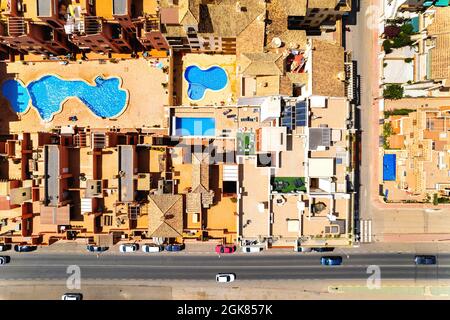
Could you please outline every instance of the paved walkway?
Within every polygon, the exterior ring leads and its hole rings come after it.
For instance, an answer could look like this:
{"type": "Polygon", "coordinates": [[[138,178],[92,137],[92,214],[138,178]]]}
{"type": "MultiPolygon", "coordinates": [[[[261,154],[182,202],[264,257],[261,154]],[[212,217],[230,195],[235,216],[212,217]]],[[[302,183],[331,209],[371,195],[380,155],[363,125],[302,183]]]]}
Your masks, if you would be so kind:
{"type": "Polygon", "coordinates": [[[336,280],[322,281],[238,281],[227,284],[218,284],[213,281],[138,281],[107,281],[82,283],[80,289],[68,289],[64,283],[58,282],[26,283],[15,281],[0,281],[0,300],[60,300],[62,295],[69,292],[82,292],[84,300],[141,300],[228,300],[232,299],[241,300],[253,300],[282,299],[286,300],[311,299],[437,299],[447,299],[450,292],[449,283],[443,281],[411,284],[403,281],[383,281],[380,290],[367,290],[366,281],[354,281],[348,280],[344,283],[336,280]]]}

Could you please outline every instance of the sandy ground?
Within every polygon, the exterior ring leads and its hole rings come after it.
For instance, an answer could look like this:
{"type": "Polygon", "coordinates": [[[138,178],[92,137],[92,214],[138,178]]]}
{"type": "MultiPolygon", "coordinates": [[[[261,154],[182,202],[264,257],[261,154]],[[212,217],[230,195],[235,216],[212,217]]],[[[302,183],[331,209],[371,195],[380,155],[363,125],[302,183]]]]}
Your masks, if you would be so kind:
{"type": "Polygon", "coordinates": [[[219,284],[209,281],[182,281],[178,282],[146,281],[132,282],[134,281],[108,283],[104,281],[91,282],[87,283],[83,282],[80,289],[68,289],[63,281],[37,282],[30,283],[15,281],[0,281],[0,300],[11,300],[19,299],[28,300],[60,300],[62,294],[69,292],[82,292],[84,300],[106,300],[110,299],[117,300],[127,299],[162,300],[229,300],[233,299],[240,300],[267,300],[331,299],[448,299],[450,295],[450,283],[413,283],[399,282],[383,283],[380,289],[369,289],[363,281],[330,282],[318,281],[242,281],[229,284],[219,284]]]}

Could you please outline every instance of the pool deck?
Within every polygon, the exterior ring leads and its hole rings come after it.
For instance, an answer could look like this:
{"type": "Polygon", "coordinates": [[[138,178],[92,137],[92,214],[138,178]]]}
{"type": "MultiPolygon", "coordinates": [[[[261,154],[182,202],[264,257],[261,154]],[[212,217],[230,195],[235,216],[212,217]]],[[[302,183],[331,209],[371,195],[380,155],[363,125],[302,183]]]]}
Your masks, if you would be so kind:
{"type": "Polygon", "coordinates": [[[182,67],[182,72],[177,72],[177,77],[176,81],[181,82],[182,92],[181,105],[216,105],[220,105],[222,100],[228,105],[237,102],[237,92],[236,59],[236,55],[220,55],[198,54],[186,54],[182,59],[182,65],[177,67],[182,67]],[[212,66],[219,66],[223,68],[227,74],[228,78],[228,84],[224,89],[217,91],[206,90],[204,97],[200,100],[190,100],[187,93],[189,83],[187,81],[184,77],[184,70],[190,65],[196,65],[202,69],[206,69],[212,66]]]}
{"type": "MultiPolygon", "coordinates": [[[[142,58],[128,61],[115,63],[108,62],[101,64],[97,61],[84,61],[80,63],[71,63],[67,65],[62,65],[56,62],[38,62],[26,64],[20,62],[8,63],[6,70],[1,70],[3,79],[16,77],[26,84],[48,74],[55,74],[67,79],[82,79],[92,84],[94,78],[100,75],[107,77],[120,77],[122,81],[122,87],[129,92],[129,104],[123,113],[115,119],[102,119],[96,116],[77,98],[70,98],[63,104],[62,111],[56,114],[50,122],[43,122],[36,109],[31,108],[25,113],[19,116],[9,108],[7,100],[1,96],[0,100],[4,108],[8,110],[0,121],[0,127],[3,131],[20,132],[26,128],[30,131],[48,130],[58,126],[72,125],[83,126],[89,126],[99,128],[106,128],[114,126],[126,129],[132,129],[136,127],[151,127],[155,125],[166,127],[166,120],[164,114],[164,106],[168,104],[169,98],[167,91],[161,84],[168,81],[168,75],[161,70],[150,66],[147,60],[142,58]],[[79,121],[73,122],[68,119],[72,116],[76,116],[79,121]]],[[[159,59],[165,65],[169,64],[167,59],[159,59]]]]}

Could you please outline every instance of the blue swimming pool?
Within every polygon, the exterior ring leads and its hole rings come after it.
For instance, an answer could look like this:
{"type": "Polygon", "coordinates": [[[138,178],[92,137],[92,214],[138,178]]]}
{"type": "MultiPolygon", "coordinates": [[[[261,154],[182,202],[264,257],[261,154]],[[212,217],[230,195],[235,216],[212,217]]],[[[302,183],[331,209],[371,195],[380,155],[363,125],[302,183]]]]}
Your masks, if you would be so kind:
{"type": "Polygon", "coordinates": [[[224,69],[218,66],[213,66],[205,70],[202,69],[195,65],[187,67],[184,73],[184,77],[189,84],[187,93],[191,100],[199,100],[203,99],[205,94],[206,90],[219,91],[223,89],[227,86],[228,82],[228,78],[226,73],[224,69]]]}
{"type": "Polygon", "coordinates": [[[396,155],[394,154],[385,154],[383,157],[383,180],[386,181],[395,181],[396,179],[396,155]]]}
{"type": "Polygon", "coordinates": [[[12,108],[14,112],[21,113],[25,112],[28,109],[30,98],[28,91],[24,85],[18,81],[11,79],[7,79],[9,80],[4,81],[1,88],[2,95],[9,101],[12,108]]]}
{"type": "Polygon", "coordinates": [[[29,83],[27,87],[23,87],[17,80],[8,80],[3,83],[2,88],[2,93],[8,100],[14,111],[19,112],[24,112],[30,100],[32,105],[38,112],[41,118],[46,121],[50,121],[56,113],[61,111],[62,104],[67,98],[76,97],[92,111],[96,116],[100,117],[109,118],[117,116],[125,109],[127,102],[127,91],[120,88],[120,79],[116,77],[105,79],[100,76],[96,78],[93,85],[81,80],[67,80],[51,75],[47,75],[29,83]],[[20,92],[20,95],[15,92],[20,92]]]}
{"type": "Polygon", "coordinates": [[[186,117],[181,118],[177,117],[175,120],[175,136],[215,136],[215,118],[204,118],[192,117],[184,118],[186,117]]]}

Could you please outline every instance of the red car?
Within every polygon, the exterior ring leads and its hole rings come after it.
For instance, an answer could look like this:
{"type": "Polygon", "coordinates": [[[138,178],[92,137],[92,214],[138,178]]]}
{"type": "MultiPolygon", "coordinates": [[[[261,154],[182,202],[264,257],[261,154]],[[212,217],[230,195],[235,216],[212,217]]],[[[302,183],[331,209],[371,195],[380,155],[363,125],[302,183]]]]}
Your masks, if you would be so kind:
{"type": "Polygon", "coordinates": [[[216,253],[234,253],[236,250],[236,246],[232,245],[234,246],[217,245],[215,249],[216,253]]]}

